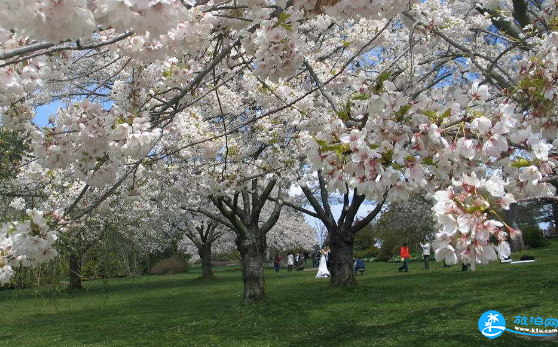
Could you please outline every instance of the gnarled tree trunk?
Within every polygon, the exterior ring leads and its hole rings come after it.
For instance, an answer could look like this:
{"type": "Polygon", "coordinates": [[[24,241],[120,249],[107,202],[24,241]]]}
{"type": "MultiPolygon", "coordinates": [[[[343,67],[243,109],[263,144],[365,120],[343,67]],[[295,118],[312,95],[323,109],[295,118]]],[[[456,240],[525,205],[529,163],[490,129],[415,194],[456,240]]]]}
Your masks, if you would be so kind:
{"type": "Polygon", "coordinates": [[[330,271],[331,277],[331,281],[330,283],[332,287],[342,287],[351,288],[355,286],[356,282],[353,269],[353,252],[354,236],[350,231],[342,230],[337,230],[336,232],[330,233],[330,243],[332,262],[330,271]]]}
{"type": "Polygon", "coordinates": [[[69,283],[69,287],[75,289],[82,289],[81,268],[81,257],[75,253],[71,253],[69,259],[70,264],[69,283]]]}
{"type": "Polygon", "coordinates": [[[212,266],[211,251],[212,252],[211,248],[211,244],[204,244],[201,250],[199,250],[202,266],[202,278],[211,278],[213,277],[212,266]]]}
{"type": "Polygon", "coordinates": [[[283,204],[283,195],[284,191],[282,187],[278,187],[275,205],[271,214],[266,220],[262,222],[261,213],[266,202],[276,185],[278,178],[273,178],[266,184],[264,189],[260,190],[258,183],[258,178],[252,178],[250,192],[246,186],[242,191],[233,193],[232,197],[228,196],[209,196],[209,199],[218,210],[220,214],[215,214],[210,211],[199,208],[195,210],[231,229],[237,236],[235,242],[241,257],[244,291],[243,299],[245,304],[261,302],[266,298],[264,276],[264,261],[266,248],[266,234],[278,221],[283,204]]]}
{"type": "Polygon", "coordinates": [[[245,304],[257,303],[263,301],[266,297],[264,275],[264,258],[266,246],[265,236],[249,240],[239,240],[237,237],[237,245],[241,256],[242,270],[244,286],[244,292],[243,299],[245,304]]]}

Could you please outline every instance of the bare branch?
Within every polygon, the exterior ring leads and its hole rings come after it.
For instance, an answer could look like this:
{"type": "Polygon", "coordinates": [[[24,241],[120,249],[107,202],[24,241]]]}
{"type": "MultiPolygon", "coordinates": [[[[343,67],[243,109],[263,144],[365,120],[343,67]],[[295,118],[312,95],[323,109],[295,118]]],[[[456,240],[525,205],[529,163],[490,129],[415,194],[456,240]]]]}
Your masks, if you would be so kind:
{"type": "Polygon", "coordinates": [[[387,194],[385,195],[383,200],[379,203],[376,206],[366,217],[362,219],[355,222],[351,228],[351,232],[354,234],[362,229],[372,221],[379,213],[383,207],[384,203],[385,203],[387,194]]]}

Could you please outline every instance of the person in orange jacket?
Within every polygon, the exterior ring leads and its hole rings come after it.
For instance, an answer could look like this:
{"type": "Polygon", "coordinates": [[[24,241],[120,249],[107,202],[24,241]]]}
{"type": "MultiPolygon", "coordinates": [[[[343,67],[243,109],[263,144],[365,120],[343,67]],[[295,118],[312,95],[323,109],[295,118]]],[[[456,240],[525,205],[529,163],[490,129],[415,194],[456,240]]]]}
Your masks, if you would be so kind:
{"type": "Polygon", "coordinates": [[[398,269],[400,273],[404,268],[405,272],[408,272],[408,262],[410,258],[410,255],[409,248],[406,243],[401,247],[400,252],[400,257],[401,257],[403,261],[403,265],[398,269]]]}

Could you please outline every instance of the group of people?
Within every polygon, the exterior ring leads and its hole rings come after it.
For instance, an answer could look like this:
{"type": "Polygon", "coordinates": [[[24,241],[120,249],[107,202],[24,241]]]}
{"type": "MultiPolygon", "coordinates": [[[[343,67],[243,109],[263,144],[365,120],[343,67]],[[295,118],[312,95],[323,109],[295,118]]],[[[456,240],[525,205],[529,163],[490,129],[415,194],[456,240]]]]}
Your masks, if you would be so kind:
{"type": "MultiPolygon", "coordinates": [[[[410,260],[411,256],[410,255],[410,251],[408,246],[405,242],[400,249],[400,255],[402,262],[403,260],[403,265],[397,269],[399,272],[403,271],[408,272],[409,270],[408,264],[410,260]]],[[[426,270],[430,269],[429,261],[430,257],[430,253],[431,245],[427,239],[424,244],[421,241],[420,245],[422,249],[422,254],[424,262],[424,269],[426,270]]]]}
{"type": "MultiPolygon", "coordinates": [[[[287,268],[288,272],[292,271],[295,264],[297,270],[304,270],[308,257],[308,253],[297,253],[294,255],[290,252],[287,257],[287,268]]],[[[283,259],[280,253],[277,251],[273,258],[274,268],[276,272],[279,272],[281,265],[283,259]]]]}
{"type": "MultiPolygon", "coordinates": [[[[329,246],[323,246],[322,251],[317,252],[313,258],[313,266],[318,267],[318,271],[316,278],[330,277],[330,271],[332,260],[331,252],[329,246]]],[[[287,269],[290,273],[295,265],[297,270],[304,270],[309,254],[307,253],[299,253],[295,254],[289,253],[287,257],[287,269]]],[[[403,263],[398,269],[399,272],[409,272],[410,251],[409,247],[405,242],[400,249],[400,256],[403,263]]],[[[426,270],[430,269],[430,255],[431,245],[427,239],[424,244],[421,241],[422,254],[424,262],[424,269],[426,270]]],[[[365,265],[364,260],[359,258],[354,261],[354,271],[355,275],[360,274],[364,275],[365,269],[365,265]]],[[[274,266],[276,272],[279,272],[282,261],[282,255],[278,251],[273,258],[274,266]]]]}
{"type": "MultiPolygon", "coordinates": [[[[330,271],[333,261],[331,254],[330,247],[324,246],[319,254],[320,258],[319,264],[318,271],[316,278],[330,277],[330,271]]],[[[364,275],[365,271],[365,264],[363,258],[354,259],[354,265],[353,267],[355,275],[359,274],[364,275]]]]}

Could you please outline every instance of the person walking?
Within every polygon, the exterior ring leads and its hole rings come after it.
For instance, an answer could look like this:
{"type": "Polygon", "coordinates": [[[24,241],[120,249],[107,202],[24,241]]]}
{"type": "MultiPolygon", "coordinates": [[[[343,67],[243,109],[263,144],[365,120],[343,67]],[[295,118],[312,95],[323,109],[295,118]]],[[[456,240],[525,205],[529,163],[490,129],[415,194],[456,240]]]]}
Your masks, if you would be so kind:
{"type": "Polygon", "coordinates": [[[422,251],[424,262],[424,269],[427,270],[429,269],[430,248],[431,247],[429,242],[427,241],[429,240],[425,240],[425,244],[420,243],[421,249],[422,247],[423,253],[422,251]]]}
{"type": "Polygon", "coordinates": [[[410,255],[409,248],[406,243],[404,243],[400,250],[400,257],[402,258],[403,264],[403,265],[398,269],[400,273],[404,268],[405,273],[406,272],[408,272],[408,262],[410,258],[410,255]]]}
{"type": "Polygon", "coordinates": [[[288,254],[288,259],[287,257],[288,265],[287,263],[288,267],[288,272],[291,272],[292,270],[292,268],[294,264],[294,258],[293,254],[288,254]]]}
{"type": "Polygon", "coordinates": [[[273,259],[275,271],[278,272],[279,272],[280,268],[280,266],[282,259],[281,255],[278,253],[280,252],[276,252],[273,259]]]}

